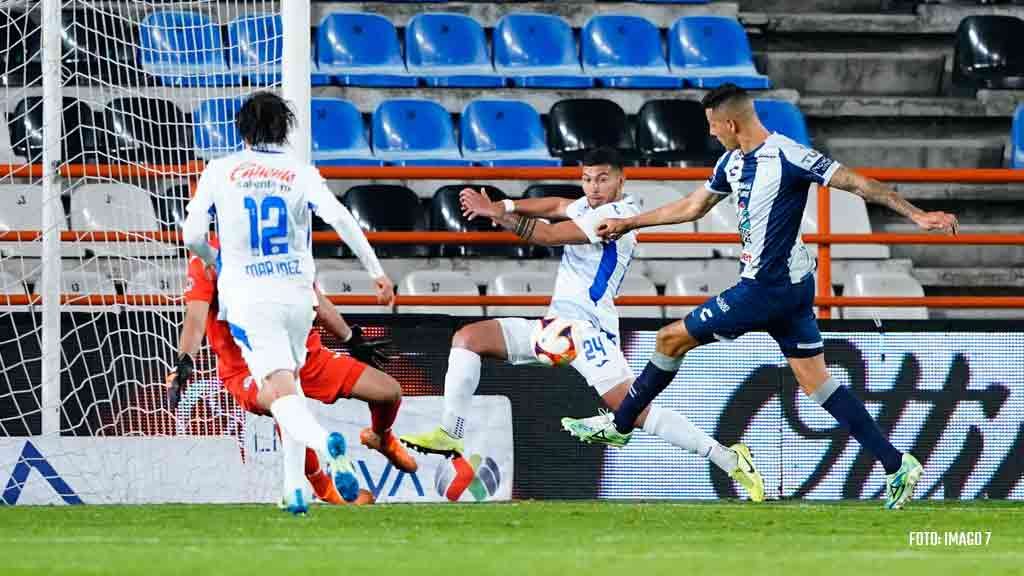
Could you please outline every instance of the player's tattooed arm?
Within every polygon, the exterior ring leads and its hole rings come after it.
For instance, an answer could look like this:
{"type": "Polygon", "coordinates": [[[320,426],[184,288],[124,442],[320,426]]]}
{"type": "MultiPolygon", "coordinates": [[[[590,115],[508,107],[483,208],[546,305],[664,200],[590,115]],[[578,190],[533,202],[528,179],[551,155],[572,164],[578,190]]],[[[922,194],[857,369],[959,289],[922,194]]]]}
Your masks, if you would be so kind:
{"type": "Polygon", "coordinates": [[[891,187],[877,180],[863,176],[842,165],[833,175],[827,185],[844,190],[862,197],[869,202],[883,205],[911,220],[921,228],[925,230],[937,230],[945,233],[956,234],[958,230],[958,222],[956,216],[941,211],[927,212],[920,209],[901,196],[891,187]]]}
{"type": "Polygon", "coordinates": [[[536,244],[549,245],[584,244],[589,242],[586,236],[573,221],[565,221],[552,224],[527,214],[512,213],[505,209],[503,202],[492,202],[484,190],[474,190],[466,187],[460,194],[460,201],[463,213],[468,218],[484,217],[490,219],[497,225],[514,232],[522,239],[536,244]]]}

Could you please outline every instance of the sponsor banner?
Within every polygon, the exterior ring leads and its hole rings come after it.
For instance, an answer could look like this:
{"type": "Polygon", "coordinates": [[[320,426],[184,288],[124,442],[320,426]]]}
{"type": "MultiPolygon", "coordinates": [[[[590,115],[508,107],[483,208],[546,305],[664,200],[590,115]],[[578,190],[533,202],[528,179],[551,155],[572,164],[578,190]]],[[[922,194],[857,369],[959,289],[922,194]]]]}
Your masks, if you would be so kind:
{"type": "MultiPolygon", "coordinates": [[[[824,333],[826,359],[833,377],[853,390],[897,448],[914,454],[926,466],[915,496],[930,498],[1024,498],[1024,334],[1014,333],[824,333]]],[[[776,344],[765,334],[755,332],[730,343],[708,345],[688,353],[680,373],[654,403],[678,411],[725,445],[741,440],[749,446],[764,477],[769,497],[797,497],[817,499],[881,497],[885,481],[884,470],[827,412],[800,391],[776,344]]],[[[704,459],[671,446],[659,438],[637,431],[625,450],[606,450],[598,496],[604,498],[649,498],[694,499],[726,497],[742,494],[740,487],[704,459]]],[[[626,356],[638,374],[654,349],[654,332],[633,332],[627,340],[626,356]]]]}

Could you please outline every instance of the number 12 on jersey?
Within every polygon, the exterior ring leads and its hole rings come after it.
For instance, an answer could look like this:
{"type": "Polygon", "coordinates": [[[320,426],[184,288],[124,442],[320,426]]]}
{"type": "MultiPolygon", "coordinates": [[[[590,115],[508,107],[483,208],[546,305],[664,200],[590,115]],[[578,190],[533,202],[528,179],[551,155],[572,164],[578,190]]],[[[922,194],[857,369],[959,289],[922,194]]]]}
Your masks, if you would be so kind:
{"type": "Polygon", "coordinates": [[[254,256],[287,254],[289,250],[287,205],[281,196],[265,196],[258,207],[254,197],[244,197],[244,205],[249,214],[250,232],[250,246],[254,256]]]}

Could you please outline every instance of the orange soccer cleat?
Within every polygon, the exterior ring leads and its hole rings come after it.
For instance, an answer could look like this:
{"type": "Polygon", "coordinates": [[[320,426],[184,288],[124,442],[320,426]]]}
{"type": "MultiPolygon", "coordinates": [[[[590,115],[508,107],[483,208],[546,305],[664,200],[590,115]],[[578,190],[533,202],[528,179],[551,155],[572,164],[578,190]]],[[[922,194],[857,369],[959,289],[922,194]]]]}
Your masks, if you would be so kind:
{"type": "Polygon", "coordinates": [[[383,439],[368,426],[360,432],[360,442],[365,446],[381,453],[397,468],[403,472],[412,473],[418,471],[418,465],[415,460],[402,445],[396,436],[389,430],[385,434],[383,439]]]}
{"type": "Polygon", "coordinates": [[[375,500],[373,493],[368,490],[360,489],[356,500],[352,502],[347,502],[342,498],[335,485],[332,478],[321,470],[317,470],[315,473],[307,476],[313,488],[315,496],[320,500],[327,503],[337,505],[364,505],[373,504],[375,500]]]}

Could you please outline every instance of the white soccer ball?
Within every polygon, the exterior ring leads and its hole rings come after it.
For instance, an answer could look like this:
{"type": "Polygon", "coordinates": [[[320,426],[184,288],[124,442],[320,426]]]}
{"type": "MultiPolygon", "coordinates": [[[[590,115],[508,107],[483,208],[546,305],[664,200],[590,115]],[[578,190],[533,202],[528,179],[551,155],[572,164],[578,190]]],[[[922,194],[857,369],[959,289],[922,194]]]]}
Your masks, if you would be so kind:
{"type": "Polygon", "coordinates": [[[575,341],[575,325],[574,321],[557,318],[545,318],[538,321],[531,336],[531,343],[535,357],[542,363],[549,366],[562,366],[567,365],[574,361],[577,355],[577,347],[575,341]]]}

